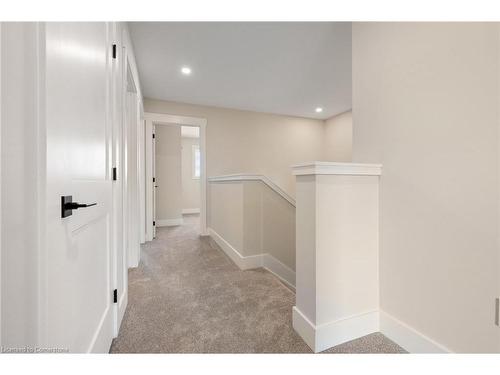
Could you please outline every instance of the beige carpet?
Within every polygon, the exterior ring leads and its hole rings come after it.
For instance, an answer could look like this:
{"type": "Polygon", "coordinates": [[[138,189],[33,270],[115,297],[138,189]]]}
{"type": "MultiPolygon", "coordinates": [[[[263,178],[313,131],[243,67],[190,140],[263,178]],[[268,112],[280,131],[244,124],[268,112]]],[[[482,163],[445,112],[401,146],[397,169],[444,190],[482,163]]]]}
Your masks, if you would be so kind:
{"type": "MultiPolygon", "coordinates": [[[[286,287],[272,274],[262,269],[241,271],[210,239],[198,237],[198,215],[185,215],[185,225],[157,229],[157,238],[142,247],[140,267],[129,271],[129,296],[128,305],[118,338],[113,341],[110,353],[311,353],[310,349],[295,332],[292,327],[292,309],[295,299],[294,293],[286,287]]],[[[330,349],[327,353],[400,353],[405,351],[378,332],[330,349]]]]}

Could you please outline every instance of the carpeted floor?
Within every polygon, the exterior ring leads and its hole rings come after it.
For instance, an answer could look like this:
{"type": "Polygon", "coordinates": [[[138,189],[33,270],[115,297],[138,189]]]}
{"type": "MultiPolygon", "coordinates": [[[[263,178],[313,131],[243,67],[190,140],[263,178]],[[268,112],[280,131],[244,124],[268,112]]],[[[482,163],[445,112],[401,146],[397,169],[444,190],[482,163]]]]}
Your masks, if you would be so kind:
{"type": "MultiPolygon", "coordinates": [[[[142,247],[140,267],[129,271],[129,288],[128,305],[119,335],[113,342],[110,353],[311,353],[310,349],[294,331],[292,325],[292,309],[295,299],[294,293],[280,282],[274,275],[262,269],[242,271],[208,238],[199,238],[198,233],[198,215],[186,215],[184,226],[157,228],[157,239],[142,247]]],[[[405,351],[381,334],[375,333],[330,349],[324,353],[400,353],[405,351]]]]}

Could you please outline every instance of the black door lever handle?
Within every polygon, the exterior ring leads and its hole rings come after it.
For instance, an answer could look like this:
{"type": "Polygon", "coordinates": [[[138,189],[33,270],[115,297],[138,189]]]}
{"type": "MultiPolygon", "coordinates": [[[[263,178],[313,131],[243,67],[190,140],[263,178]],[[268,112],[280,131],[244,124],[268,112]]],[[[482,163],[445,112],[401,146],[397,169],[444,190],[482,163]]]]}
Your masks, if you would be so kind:
{"type": "Polygon", "coordinates": [[[65,206],[66,209],[70,209],[74,210],[75,209],[88,207],[97,205],[97,203],[87,204],[83,204],[76,202],[68,202],[70,203],[66,203],[65,206]]]}
{"type": "Polygon", "coordinates": [[[72,211],[80,208],[84,208],[93,206],[97,205],[97,203],[93,203],[87,204],[75,202],[72,201],[72,196],[62,196],[61,199],[61,217],[64,218],[72,215],[72,211]]]}

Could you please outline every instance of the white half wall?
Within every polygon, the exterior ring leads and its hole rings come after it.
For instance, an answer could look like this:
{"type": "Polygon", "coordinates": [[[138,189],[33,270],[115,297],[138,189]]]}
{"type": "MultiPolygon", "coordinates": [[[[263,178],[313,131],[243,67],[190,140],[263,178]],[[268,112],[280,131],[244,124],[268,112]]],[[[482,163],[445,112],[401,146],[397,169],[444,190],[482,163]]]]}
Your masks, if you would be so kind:
{"type": "Polygon", "coordinates": [[[241,269],[264,267],[275,274],[291,287],[295,287],[295,208],[290,197],[285,198],[270,187],[255,175],[239,176],[224,176],[220,180],[209,178],[209,222],[210,234],[215,241],[241,269]]]}
{"type": "Polygon", "coordinates": [[[382,168],[378,165],[357,165],[346,163],[316,163],[294,167],[293,171],[297,178],[296,241],[297,266],[296,271],[296,305],[293,311],[293,326],[314,352],[318,352],[379,330],[379,281],[378,262],[379,200],[378,196],[379,178],[382,168]]]}

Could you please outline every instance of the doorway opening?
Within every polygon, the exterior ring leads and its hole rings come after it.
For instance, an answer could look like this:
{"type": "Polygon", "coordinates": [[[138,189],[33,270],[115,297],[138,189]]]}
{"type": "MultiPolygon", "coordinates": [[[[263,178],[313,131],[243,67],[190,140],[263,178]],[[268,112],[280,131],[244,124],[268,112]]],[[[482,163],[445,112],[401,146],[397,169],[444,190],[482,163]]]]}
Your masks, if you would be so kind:
{"type": "MultiPolygon", "coordinates": [[[[201,171],[200,134],[200,127],[186,126],[181,126],[181,211],[183,222],[191,223],[199,228],[199,222],[201,195],[200,183],[201,171]]],[[[157,141],[161,141],[159,138],[157,141]]]]}
{"type": "Polygon", "coordinates": [[[184,225],[184,223],[198,227],[200,235],[207,235],[206,182],[206,152],[205,147],[206,119],[192,117],[153,113],[145,113],[145,138],[152,140],[146,144],[146,240],[151,241],[156,235],[156,227],[184,225]]]}

